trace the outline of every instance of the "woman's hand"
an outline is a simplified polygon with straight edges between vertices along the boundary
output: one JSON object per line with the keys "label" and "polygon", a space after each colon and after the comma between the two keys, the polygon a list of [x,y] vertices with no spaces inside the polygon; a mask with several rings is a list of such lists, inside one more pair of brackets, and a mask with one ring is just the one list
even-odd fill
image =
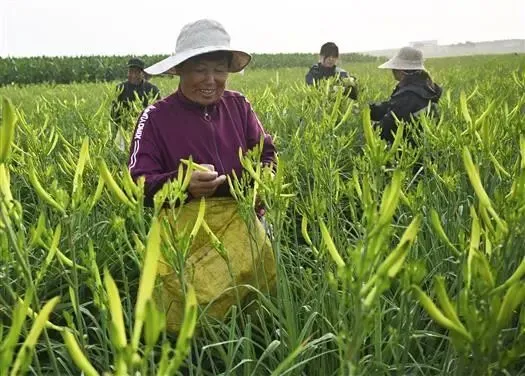
{"label": "woman's hand", "polygon": [[194,198],[207,197],[212,196],[218,187],[226,181],[226,176],[224,175],[218,176],[218,174],[215,170],[213,165],[205,164],[200,166],[206,167],[209,171],[195,171],[192,173],[188,189],[188,191]]}

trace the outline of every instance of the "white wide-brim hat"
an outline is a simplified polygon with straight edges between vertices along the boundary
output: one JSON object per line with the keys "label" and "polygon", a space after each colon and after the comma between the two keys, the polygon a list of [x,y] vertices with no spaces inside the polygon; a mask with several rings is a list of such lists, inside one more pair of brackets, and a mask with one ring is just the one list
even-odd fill
{"label": "white wide-brim hat", "polygon": [[208,19],[202,19],[185,25],[181,30],[177,40],[174,54],[147,68],[143,71],[151,75],[168,74],[176,74],[174,67],[193,57],[204,54],[217,51],[228,51],[232,53],[232,60],[229,69],[230,72],[238,72],[245,68],[251,60],[251,55],[243,51],[235,49],[230,47],[230,37],[223,26],[219,22]]}
{"label": "white wide-brim hat", "polygon": [[396,55],[386,62],[377,68],[384,69],[409,70],[425,70],[424,63],[423,55],[421,50],[411,47],[402,47]]}

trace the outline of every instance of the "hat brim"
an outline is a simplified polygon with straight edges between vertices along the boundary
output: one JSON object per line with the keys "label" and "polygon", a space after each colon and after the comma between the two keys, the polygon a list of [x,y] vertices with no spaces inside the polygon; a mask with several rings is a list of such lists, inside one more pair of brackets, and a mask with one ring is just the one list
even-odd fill
{"label": "hat brim", "polygon": [[408,70],[425,70],[425,68],[423,64],[418,62],[414,62],[406,60],[400,59],[398,57],[394,57],[389,60],[383,64],[378,67],[380,69],[385,69]]}
{"label": "hat brim", "polygon": [[151,75],[170,74],[176,74],[175,67],[185,61],[193,57],[204,54],[217,51],[227,51],[232,53],[232,60],[229,71],[233,73],[241,71],[248,65],[251,60],[251,55],[243,51],[233,49],[223,46],[208,46],[206,47],[198,48],[189,50],[172,55],[151,66],[144,69],[145,72]]}

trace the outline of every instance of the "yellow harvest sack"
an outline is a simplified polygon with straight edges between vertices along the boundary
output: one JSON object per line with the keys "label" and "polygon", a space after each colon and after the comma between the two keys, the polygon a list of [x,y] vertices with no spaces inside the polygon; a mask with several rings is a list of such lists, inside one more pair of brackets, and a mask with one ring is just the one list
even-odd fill
{"label": "yellow harvest sack", "polygon": [[[209,235],[201,227],[194,239],[185,261],[184,274],[184,282],[194,287],[199,305],[212,317],[222,320],[232,306],[247,299],[252,291],[240,285],[250,285],[264,292],[270,291],[275,284],[276,276],[275,260],[269,239],[260,221],[254,216],[250,229],[238,212],[236,200],[230,198],[207,198],[204,220],[212,231],[223,245],[227,255],[226,260],[215,248]],[[158,273],[161,283],[159,293],[154,297],[158,307],[166,313],[166,326],[169,331],[178,332],[184,318],[184,296],[178,272],[161,256],[158,266]],[[191,229],[196,221],[199,210],[199,201],[195,200],[184,205],[176,221],[168,217],[174,231],[181,231],[185,228]]]}

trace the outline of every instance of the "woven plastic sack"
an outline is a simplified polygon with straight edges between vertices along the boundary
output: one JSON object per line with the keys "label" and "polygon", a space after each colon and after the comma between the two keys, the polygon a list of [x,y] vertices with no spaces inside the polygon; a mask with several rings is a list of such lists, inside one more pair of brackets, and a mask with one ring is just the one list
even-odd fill
{"label": "woven plastic sack", "polygon": [[[249,285],[263,292],[268,292],[274,287],[276,278],[275,260],[271,245],[264,228],[255,215],[248,225],[238,213],[237,204],[232,198],[207,198],[204,220],[223,246],[225,254],[221,255],[209,234],[201,227],[194,239],[186,257],[183,275],[185,284],[190,284],[194,287],[199,305],[210,316],[219,320],[224,319],[229,309],[238,303],[245,304],[249,298],[253,296],[253,290],[241,285]],[[183,321],[184,303],[184,294],[178,271],[162,257],[159,261],[158,270],[160,281],[160,289],[155,298],[158,307],[165,312],[167,329],[171,332],[178,332]],[[176,221],[169,217],[169,211],[164,212],[175,232],[191,229],[196,221],[199,210],[199,202],[195,200],[184,205]]]}

